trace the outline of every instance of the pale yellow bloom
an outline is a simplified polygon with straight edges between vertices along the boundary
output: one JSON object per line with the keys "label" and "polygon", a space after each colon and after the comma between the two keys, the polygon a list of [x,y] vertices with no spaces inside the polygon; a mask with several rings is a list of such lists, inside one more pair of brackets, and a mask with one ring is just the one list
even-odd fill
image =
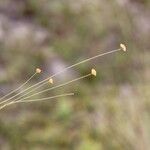
{"label": "pale yellow bloom", "polygon": [[39,68],[37,68],[36,71],[36,73],[41,73],[42,70]]}
{"label": "pale yellow bloom", "polygon": [[94,69],[92,69],[91,72],[92,75],[96,76],[97,74],[96,70]]}
{"label": "pale yellow bloom", "polygon": [[49,80],[49,83],[53,84],[53,79],[51,77]]}
{"label": "pale yellow bloom", "polygon": [[127,50],[125,45],[121,43],[120,46],[120,48],[124,51],[126,51]]}

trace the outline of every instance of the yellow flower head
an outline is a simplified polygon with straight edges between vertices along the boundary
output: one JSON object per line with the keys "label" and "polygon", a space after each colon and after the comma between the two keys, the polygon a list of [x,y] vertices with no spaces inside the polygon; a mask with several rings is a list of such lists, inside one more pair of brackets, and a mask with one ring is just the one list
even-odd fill
{"label": "yellow flower head", "polygon": [[97,74],[96,70],[94,69],[92,69],[91,72],[92,75],[96,76]]}
{"label": "yellow flower head", "polygon": [[53,79],[51,77],[49,80],[49,83],[53,84]]}
{"label": "yellow flower head", "polygon": [[39,68],[37,68],[36,71],[36,73],[41,73],[42,70]]}
{"label": "yellow flower head", "polygon": [[120,48],[124,51],[126,51],[127,50],[125,45],[121,43],[120,46]]}

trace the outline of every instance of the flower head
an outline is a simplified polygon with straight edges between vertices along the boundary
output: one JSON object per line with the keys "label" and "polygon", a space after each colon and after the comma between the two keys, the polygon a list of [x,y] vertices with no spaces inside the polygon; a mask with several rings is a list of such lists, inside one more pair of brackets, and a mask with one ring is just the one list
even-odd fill
{"label": "flower head", "polygon": [[124,51],[126,51],[127,50],[125,45],[121,43],[120,46],[120,48]]}
{"label": "flower head", "polygon": [[41,73],[42,70],[39,68],[37,68],[36,71],[36,73]]}
{"label": "flower head", "polygon": [[49,80],[49,83],[53,84],[53,79],[51,77]]}
{"label": "flower head", "polygon": [[97,73],[95,69],[91,69],[91,74],[95,76],[97,75]]}

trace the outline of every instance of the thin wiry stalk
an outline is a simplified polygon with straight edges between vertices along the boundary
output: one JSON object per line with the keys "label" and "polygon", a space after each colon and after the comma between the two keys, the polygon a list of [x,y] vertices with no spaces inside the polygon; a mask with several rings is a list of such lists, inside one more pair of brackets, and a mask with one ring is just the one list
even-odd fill
{"label": "thin wiry stalk", "polygon": [[[28,81],[32,81],[30,80],[34,78],[33,77],[37,74],[41,73],[41,69],[37,68],[35,73],[23,84],[18,88],[11,92],[11,94],[15,92],[16,91],[17,91],[27,84],[28,83],[30,82]],[[19,95],[20,95],[21,92],[17,93],[19,94],[16,94],[9,98],[1,102],[0,101],[0,105],[9,101]],[[10,94],[7,94],[7,96],[10,95]],[[6,96],[5,95],[5,97],[6,97]]]}
{"label": "thin wiry stalk", "polygon": [[[33,79],[33,78],[37,73],[36,71],[29,79],[16,89],[13,90],[9,93],[0,98],[0,101],[12,94],[20,89],[24,86],[32,79]],[[0,104],[2,104],[6,102],[8,100],[3,100],[5,101],[0,102]]]}
{"label": "thin wiry stalk", "polygon": [[[32,97],[46,92],[49,91],[62,87],[69,84],[77,81],[88,77],[92,75],[91,73],[86,75],[85,75],[81,77],[77,78],[67,82],[53,87],[45,89],[46,90],[41,91],[29,96],[22,99],[19,98],[14,100],[11,102],[10,103],[15,102],[24,101],[22,100],[27,100],[27,99]],[[9,103],[8,103],[8,104],[9,104]]]}
{"label": "thin wiry stalk", "polygon": [[34,88],[34,89],[30,91],[23,95],[24,96],[25,96],[30,93],[36,89],[40,88],[41,86],[45,85],[45,82],[49,80],[49,79],[54,77],[68,70],[69,69],[70,69],[83,63],[90,61],[99,57],[113,53],[118,51],[122,50],[122,48],[118,48],[120,49],[117,49],[110,51],[100,54],[97,55],[84,60],[74,64],[68,67],[67,67],[59,72],[41,81],[27,88],[19,93],[0,103],[1,104],[7,102],[11,100],[17,96],[23,93],[24,93],[30,89]]}
{"label": "thin wiry stalk", "polygon": [[43,98],[39,99],[22,100],[18,101],[14,101],[4,105],[1,107],[0,106],[0,110],[1,110],[7,106],[18,103],[26,103],[31,102],[44,101],[57,98],[63,97],[70,96],[74,95],[74,93],[67,93],[59,95]]}
{"label": "thin wiry stalk", "polygon": [[25,103],[39,101],[43,101],[55,98],[63,97],[68,96],[72,96],[75,94],[73,93],[65,93],[67,94],[63,94],[49,97],[38,99],[22,100],[20,101],[16,101],[13,103],[23,103],[21,102]]}

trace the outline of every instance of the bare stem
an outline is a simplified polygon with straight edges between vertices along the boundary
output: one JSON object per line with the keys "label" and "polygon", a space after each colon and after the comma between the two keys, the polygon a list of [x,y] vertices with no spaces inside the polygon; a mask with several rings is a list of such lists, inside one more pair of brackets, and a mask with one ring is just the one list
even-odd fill
{"label": "bare stem", "polygon": [[[0,98],[0,100],[2,100],[12,94],[20,89],[24,86],[32,79],[33,79],[33,78],[37,73],[36,71],[29,79],[16,89],[15,89],[9,93],[4,96]],[[10,100],[8,99],[5,100],[1,102],[0,103],[1,104],[5,103],[6,102]],[[11,98],[12,100],[12,97]]]}
{"label": "bare stem", "polygon": [[[14,100],[11,102],[10,103],[15,102],[17,102],[22,101],[34,96],[44,93],[48,91],[54,90],[54,89],[62,87],[69,84],[77,81],[88,77],[92,75],[91,73],[86,75],[85,75],[81,77],[77,78],[67,82],[53,87],[45,89],[45,90],[39,92],[29,96],[22,99],[18,99]],[[17,100],[18,100],[19,101],[17,101]],[[9,103],[8,103],[8,104],[9,104]]]}
{"label": "bare stem", "polygon": [[52,99],[57,98],[63,97],[70,96],[74,95],[74,93],[65,93],[67,94],[63,94],[49,97],[38,99],[22,100],[18,101],[14,101],[4,105],[0,107],[0,111],[1,110],[7,106],[18,103],[26,103],[31,102],[44,101]]}

